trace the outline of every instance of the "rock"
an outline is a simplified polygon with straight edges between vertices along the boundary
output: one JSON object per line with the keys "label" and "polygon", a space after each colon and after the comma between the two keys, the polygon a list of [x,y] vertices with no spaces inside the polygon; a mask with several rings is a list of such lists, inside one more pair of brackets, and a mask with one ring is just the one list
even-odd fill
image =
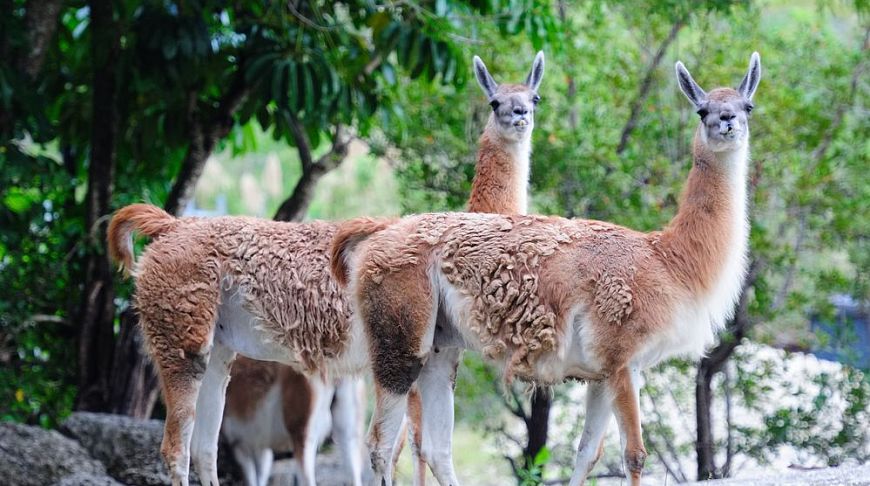
{"label": "rock", "polygon": [[[170,484],[169,475],[160,452],[164,423],[159,420],[144,420],[118,415],[80,412],[75,412],[61,426],[61,432],[78,441],[88,450],[93,457],[103,462],[110,475],[126,484],[148,486]],[[219,458],[218,470],[222,484],[237,484],[239,476],[235,463],[221,454]],[[191,464],[191,483],[199,481]]]}
{"label": "rock", "polygon": [[[57,432],[15,423],[0,423],[0,476],[5,484],[17,486],[40,486],[48,484],[62,484],[67,485],[78,484],[111,485],[118,484],[106,475],[106,468],[98,461],[91,457],[87,450],[78,443],[65,437]],[[67,482],[76,476],[92,478],[94,482]]]}
{"label": "rock", "polygon": [[[154,420],[139,420],[124,416],[81,412],[75,412],[61,425],[60,432],[78,441],[92,456],[101,461],[112,476],[127,484],[157,485],[169,483],[169,477],[159,452],[163,426],[162,422]],[[141,481],[147,477],[152,481]]]}
{"label": "rock", "polygon": [[75,473],[62,479],[55,484],[55,486],[124,486],[108,475],[97,475],[86,473]]}
{"label": "rock", "polygon": [[861,466],[845,466],[812,470],[762,473],[755,477],[747,477],[692,483],[701,486],[808,486],[870,486],[870,464]]}

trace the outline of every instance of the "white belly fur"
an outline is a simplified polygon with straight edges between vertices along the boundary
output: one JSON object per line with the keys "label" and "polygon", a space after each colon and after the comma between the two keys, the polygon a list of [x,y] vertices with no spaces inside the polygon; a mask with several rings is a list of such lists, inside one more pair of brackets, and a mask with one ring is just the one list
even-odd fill
{"label": "white belly fur", "polygon": [[[222,289],[222,297],[215,332],[215,340],[242,355],[256,360],[273,361],[292,366],[300,370],[300,360],[293,350],[272,340],[270,333],[263,328],[264,321],[249,311],[244,304],[246,300],[243,289],[234,286]],[[324,364],[320,371],[333,377],[362,373],[368,362],[368,356],[364,333],[361,327],[352,318],[351,335],[344,352],[339,356]]]}

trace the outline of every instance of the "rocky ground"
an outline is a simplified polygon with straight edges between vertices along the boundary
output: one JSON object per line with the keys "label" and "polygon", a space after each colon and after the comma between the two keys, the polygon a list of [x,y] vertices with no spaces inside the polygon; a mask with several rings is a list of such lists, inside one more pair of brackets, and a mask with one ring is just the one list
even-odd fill
{"label": "rocky ground", "polygon": [[[138,420],[122,416],[86,413],[75,413],[56,431],[12,423],[0,422],[0,484],[12,486],[38,486],[51,485],[74,486],[169,485],[169,477],[159,453],[163,423],[157,420]],[[693,483],[698,486],[870,486],[870,465],[768,474],[756,477]],[[346,484],[339,454],[327,453],[318,455],[317,479],[320,486],[338,486]],[[222,484],[241,484],[236,466],[230,458],[222,453],[218,464]],[[291,485],[292,471],[291,460],[276,461],[270,485]],[[643,484],[656,484],[655,478],[647,477]],[[196,475],[192,472],[191,484],[199,484]],[[605,479],[597,484],[612,484]]]}
{"label": "rocky ground", "polygon": [[[139,420],[122,416],[86,413],[73,413],[57,431],[0,421],[0,484],[12,486],[38,486],[53,485],[74,486],[169,485],[169,476],[159,452],[164,422],[157,420]],[[344,484],[342,466],[336,454],[326,454],[318,456],[318,485],[337,486]],[[218,465],[222,484],[241,484],[239,473],[233,461],[222,452]],[[287,461],[276,461],[271,485],[291,484],[292,468]],[[192,471],[190,484],[199,484],[196,474]]]}
{"label": "rocky ground", "polygon": [[797,471],[774,474],[766,474],[750,479],[733,479],[709,481],[701,483],[691,483],[697,486],[833,486],[870,486],[870,464],[865,466],[832,468],[815,470]]}

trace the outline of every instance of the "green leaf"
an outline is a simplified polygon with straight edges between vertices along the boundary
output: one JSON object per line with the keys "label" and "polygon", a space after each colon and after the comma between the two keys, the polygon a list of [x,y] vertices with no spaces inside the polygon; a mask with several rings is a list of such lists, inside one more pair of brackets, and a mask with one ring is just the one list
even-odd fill
{"label": "green leaf", "polygon": [[271,83],[271,97],[281,108],[286,106],[287,99],[286,92],[287,80],[285,66],[285,61],[274,65],[273,67]]}
{"label": "green leaf", "polygon": [[3,202],[6,207],[14,213],[21,214],[27,211],[32,205],[34,201],[25,193],[17,189],[12,189],[4,198]]}

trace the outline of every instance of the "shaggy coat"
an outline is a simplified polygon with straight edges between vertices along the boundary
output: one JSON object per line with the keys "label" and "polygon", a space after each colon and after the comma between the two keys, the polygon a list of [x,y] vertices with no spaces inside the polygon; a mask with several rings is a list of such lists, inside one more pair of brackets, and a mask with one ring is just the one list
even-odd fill
{"label": "shaggy coat", "polygon": [[[368,364],[363,328],[351,327],[348,304],[330,273],[329,246],[337,225],[325,222],[284,223],[244,217],[200,218],[175,218],[156,207],[139,203],[120,209],[109,225],[108,243],[111,256],[136,277],[136,301],[148,350],[157,365],[167,405],[167,418],[161,451],[168,464],[174,484],[187,484],[191,445],[198,473],[205,483],[217,484],[216,459],[218,434],[231,365],[237,353],[260,360],[276,361],[292,366],[296,371],[321,378],[358,372]],[[494,110],[481,141],[478,169],[469,205],[471,211],[525,212],[531,130],[538,89],[543,75],[543,54],[539,52],[524,84],[498,86],[476,57],[476,72]],[[457,484],[449,452],[452,429],[452,379],[443,381],[438,373],[430,373],[436,378],[425,389],[438,396],[412,411],[413,449],[431,468],[442,484]],[[153,239],[134,268],[131,236],[134,230]],[[386,228],[393,220],[370,221],[357,237]],[[257,394],[245,398],[233,390],[229,398],[232,404],[240,397],[246,408],[256,409]],[[454,370],[460,354],[445,353],[444,367]],[[426,412],[445,420],[420,422]],[[264,364],[260,372],[269,377],[273,365]],[[285,421],[302,427],[305,422],[285,417]],[[415,480],[422,483],[422,469],[419,465]]]}
{"label": "shaggy coat", "polygon": [[[352,345],[355,336],[350,328],[348,303],[329,271],[329,244],[337,226],[327,222],[287,223],[245,217],[177,218],[152,205],[136,204],[120,209],[110,223],[108,237],[110,255],[136,277],[135,305],[138,309],[147,350],[157,366],[168,410],[162,450],[175,484],[186,484],[191,445],[199,474],[208,484],[217,484],[216,462],[217,440],[231,364],[237,352],[256,359],[282,362],[305,374],[322,377],[360,372],[367,365],[363,344]],[[131,235],[134,230],[153,239],[134,267]]]}
{"label": "shaggy coat", "polygon": [[372,220],[350,221],[342,225],[334,240],[333,271],[340,282],[348,282],[356,315],[368,333],[378,401],[369,440],[376,471],[381,457],[389,457],[395,427],[393,417],[406,406],[404,398],[424,367],[447,343],[476,349],[501,366],[508,380],[515,377],[546,385],[571,378],[590,381],[590,405],[572,484],[581,484],[596,459],[606,425],[606,411],[612,407],[625,440],[624,461],[633,486],[638,484],[646,453],[642,443],[637,398],[641,370],[674,355],[700,356],[732,313],[745,275],[748,238],[746,187],[749,136],[747,118],[760,75],[760,60],[755,53],[739,91],[721,87],[706,94],[678,63],[680,86],[697,108],[702,120],[693,142],[693,165],[675,217],[664,230],[644,233],[604,222],[553,217],[450,213],[410,216],[379,232],[372,233]]}
{"label": "shaggy coat", "polygon": [[[529,207],[527,194],[530,166],[531,142],[536,106],[540,98],[537,92],[544,74],[544,54],[538,51],[525,82],[521,84],[497,84],[479,57],[474,57],[475,74],[482,89],[487,96],[492,110],[480,139],[475,175],[467,208],[471,212],[525,214]],[[452,461],[453,399],[455,376],[462,350],[461,346],[446,346],[437,356],[433,356],[422,369],[420,378],[409,392],[408,411],[412,433],[412,450],[416,456],[414,477],[415,485],[425,484],[424,464],[428,464],[440,484],[458,484]],[[370,435],[379,435],[381,424],[373,423]],[[340,261],[333,258],[333,265]]]}

